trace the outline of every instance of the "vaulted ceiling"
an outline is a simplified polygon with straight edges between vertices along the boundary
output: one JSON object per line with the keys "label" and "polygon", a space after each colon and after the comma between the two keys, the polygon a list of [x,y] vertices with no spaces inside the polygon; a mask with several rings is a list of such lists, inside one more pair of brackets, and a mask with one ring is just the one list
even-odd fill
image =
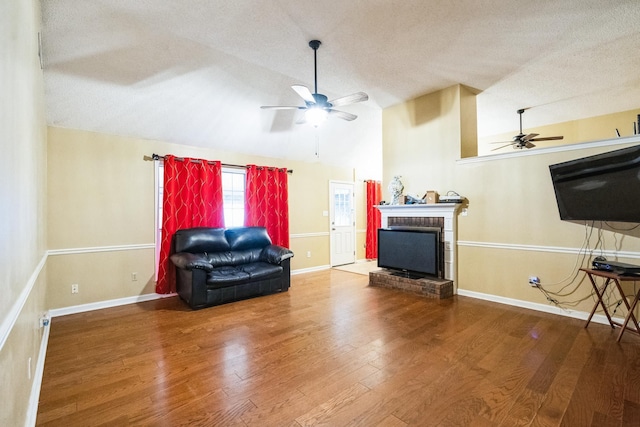
{"label": "vaulted ceiling", "polygon": [[[351,165],[367,153],[381,149],[381,109],[459,83],[478,90],[478,134],[483,136],[518,130],[516,109],[528,107],[527,128],[640,107],[640,0],[561,0],[453,0],[449,1],[427,0],[273,0],[135,0],[43,0],[43,53],[47,118],[50,125],[270,156]],[[359,91],[369,93],[370,101],[340,108],[360,116],[352,123],[333,118],[319,130],[296,124],[298,111],[260,110],[261,105],[304,105],[290,86],[297,83],[313,89],[313,52],[307,43],[314,38],[323,41],[318,53],[318,91],[333,98]]]}

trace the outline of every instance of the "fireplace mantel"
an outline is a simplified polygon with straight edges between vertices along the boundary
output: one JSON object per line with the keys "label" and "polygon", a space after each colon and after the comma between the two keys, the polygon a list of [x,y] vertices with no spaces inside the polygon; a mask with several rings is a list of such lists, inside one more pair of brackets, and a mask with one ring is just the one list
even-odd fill
{"label": "fireplace mantel", "polygon": [[440,217],[444,219],[444,227],[443,231],[444,239],[444,273],[445,279],[453,280],[454,286],[454,293],[457,293],[456,273],[457,269],[456,265],[457,227],[457,214],[462,205],[455,203],[438,203],[434,204],[419,204],[397,205],[381,205],[375,206],[381,211],[381,226],[384,228],[388,226],[388,221],[390,217],[402,217],[406,218],[423,217]]}
{"label": "fireplace mantel", "polygon": [[375,206],[382,212],[383,219],[385,215],[387,216],[424,217],[436,217],[453,218],[461,206],[459,203],[435,203],[433,204],[416,204],[394,205],[379,205]]}

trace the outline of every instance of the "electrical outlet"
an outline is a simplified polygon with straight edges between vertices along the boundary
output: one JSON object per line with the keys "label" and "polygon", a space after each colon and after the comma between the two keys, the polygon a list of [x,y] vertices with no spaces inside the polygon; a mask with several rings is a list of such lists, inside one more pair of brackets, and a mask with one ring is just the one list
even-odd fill
{"label": "electrical outlet", "polygon": [[50,319],[45,315],[43,315],[39,320],[39,327],[42,328],[48,326],[50,322]]}
{"label": "electrical outlet", "polygon": [[307,251],[307,258],[310,258],[311,256],[311,251]]}
{"label": "electrical outlet", "polygon": [[79,288],[78,284],[72,284],[71,287],[71,293],[73,294],[77,294],[79,292]]}
{"label": "electrical outlet", "polygon": [[136,281],[138,280],[137,276],[137,272],[132,272],[131,275],[131,281]]}
{"label": "electrical outlet", "polygon": [[529,281],[528,283],[533,287],[537,287],[540,285],[540,281],[539,277],[535,276],[531,276],[529,277]]}

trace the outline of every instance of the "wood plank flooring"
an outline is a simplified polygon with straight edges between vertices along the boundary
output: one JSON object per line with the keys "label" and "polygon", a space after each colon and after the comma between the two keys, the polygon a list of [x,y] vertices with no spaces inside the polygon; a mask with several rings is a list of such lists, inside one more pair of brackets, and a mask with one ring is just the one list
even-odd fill
{"label": "wood plank flooring", "polygon": [[428,299],[388,289],[369,287],[367,276],[334,270],[292,276],[291,291],[192,312],[177,297],[52,319],[37,421],[38,426],[507,426],[640,426],[640,337],[626,333],[618,345],[614,329],[593,323],[585,330],[583,321],[457,296],[447,300]]}

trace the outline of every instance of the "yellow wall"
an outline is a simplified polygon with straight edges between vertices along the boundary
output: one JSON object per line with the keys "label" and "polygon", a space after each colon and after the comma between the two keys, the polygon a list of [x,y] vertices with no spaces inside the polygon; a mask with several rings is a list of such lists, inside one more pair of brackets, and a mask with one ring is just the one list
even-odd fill
{"label": "yellow wall", "polygon": [[[591,260],[589,256],[584,257],[577,255],[585,240],[585,234],[589,232],[583,224],[560,221],[548,167],[552,164],[611,150],[629,145],[623,145],[512,157],[469,164],[458,164],[456,168],[457,189],[469,199],[468,216],[459,218],[459,240],[469,242],[473,245],[459,245],[459,288],[521,300],[547,304],[546,300],[541,293],[527,285],[529,275],[540,276],[547,289],[555,292],[568,285],[567,290],[576,290],[568,295],[555,298],[564,303],[575,302],[587,296],[592,290],[580,273],[577,280],[563,280],[567,278],[573,279],[578,265],[588,266]],[[640,230],[627,232],[602,231],[603,246],[608,259],[614,259],[614,251],[635,257],[640,256]],[[585,302],[574,307],[581,311],[590,311],[593,301],[589,299]],[[597,245],[598,229],[594,229],[589,244],[592,249]],[[622,230],[631,228],[634,224],[614,224]],[[621,261],[634,262],[628,258]]]}
{"label": "yellow wall", "polygon": [[0,7],[0,139],[2,146],[0,161],[0,263],[0,342],[0,426],[23,426],[29,415],[29,400],[34,383],[40,347],[44,329],[40,329],[38,321],[45,311],[46,245],[45,211],[46,195],[46,158],[43,79],[38,57],[38,33],[41,21],[39,1],[3,1]]}
{"label": "yellow wall", "polygon": [[454,189],[455,179],[455,161],[461,157],[461,96],[462,86],[457,85],[435,93],[428,94],[407,102],[383,110],[383,199],[390,201],[390,195],[386,187],[393,176],[400,175],[405,188],[404,194],[422,198],[427,190],[437,190],[442,194]]}
{"label": "yellow wall", "polygon": [[[612,141],[620,145],[536,154],[532,151],[511,153],[514,155],[460,160],[462,156],[460,124],[466,114],[464,94],[455,86],[387,109],[383,112],[383,161],[384,189],[393,175],[402,175],[406,194],[423,194],[428,188],[443,194],[453,189],[468,199],[468,216],[458,216],[458,287],[463,290],[534,303],[548,303],[541,293],[527,284],[529,275],[538,275],[549,290],[557,291],[572,281],[563,279],[573,276],[582,259],[577,253],[585,240],[585,226],[560,220],[548,169],[548,165],[631,145],[628,140]],[[611,232],[604,230],[601,235],[604,240],[604,249],[612,252],[606,257],[613,260],[613,251],[625,255],[622,261],[631,262],[640,256],[640,230]],[[571,291],[569,295],[556,299],[567,303],[580,300],[590,293],[590,285],[579,276],[565,291]],[[578,303],[576,309],[589,312],[593,302],[590,298],[585,302]],[[559,125],[552,131],[567,134],[571,131]],[[596,228],[590,241],[591,248],[595,246],[598,233]],[[620,228],[631,228],[634,224],[613,224]],[[582,127],[593,126],[583,122]]]}
{"label": "yellow wall", "polygon": [[[610,114],[537,127],[533,129],[522,128],[524,134],[535,132],[541,137],[550,136],[563,136],[563,140],[545,141],[535,142],[536,147],[540,148],[603,140],[617,137],[615,130],[619,130],[621,137],[633,136],[633,123],[637,123],[637,115],[640,114],[640,109],[634,109]],[[491,144],[495,141],[511,141],[514,135],[519,134],[519,128],[511,132],[478,138],[478,155],[486,155],[511,152],[514,148],[508,147],[493,151],[496,147],[501,147],[501,144]]]}
{"label": "yellow wall", "polygon": [[[333,167],[320,164],[251,156],[153,141],[107,135],[85,131],[48,127],[48,176],[49,188],[48,211],[48,244],[49,248],[47,301],[51,309],[148,294],[154,291],[154,162],[142,160],[153,153],[198,157],[242,165],[252,163],[293,169],[294,173],[289,176],[289,189],[291,248],[296,255],[292,261],[292,270],[310,269],[329,266],[329,218],[322,215],[329,210],[329,180],[354,181],[353,169]],[[71,294],[71,284],[79,284],[79,293]],[[138,280],[131,281],[132,272],[137,273]],[[364,228],[363,224],[357,224],[357,228]],[[305,255],[311,250],[311,258]]]}

